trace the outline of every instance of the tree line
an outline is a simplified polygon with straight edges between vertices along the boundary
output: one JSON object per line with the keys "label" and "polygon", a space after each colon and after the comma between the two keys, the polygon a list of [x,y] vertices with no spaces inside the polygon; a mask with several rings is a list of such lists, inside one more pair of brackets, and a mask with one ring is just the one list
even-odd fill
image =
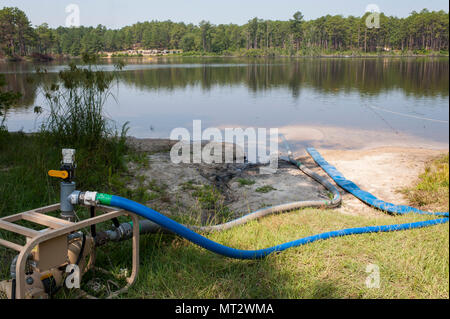
{"label": "tree line", "polygon": [[449,41],[449,13],[442,11],[431,11],[424,9],[419,12],[413,11],[407,18],[398,18],[381,13],[379,17],[379,28],[367,28],[366,21],[370,13],[366,13],[362,17],[335,15],[328,15],[312,20],[305,20],[301,12],[296,12],[289,21],[269,20],[254,18],[244,25],[230,24],[213,24],[207,21],[201,21],[198,25],[167,21],[151,21],[141,22],[118,29],[109,29],[102,25],[95,27],[65,27],[51,28],[45,23],[34,28],[24,12],[17,8],[4,7],[0,12],[0,29],[1,49],[6,56],[23,56],[35,53],[47,55],[66,55],[78,56],[84,53],[114,52],[132,49],[180,49],[186,52],[194,52],[224,54],[240,51],[259,51],[293,55],[313,55],[328,52],[373,52],[397,50],[404,52],[448,51]]}

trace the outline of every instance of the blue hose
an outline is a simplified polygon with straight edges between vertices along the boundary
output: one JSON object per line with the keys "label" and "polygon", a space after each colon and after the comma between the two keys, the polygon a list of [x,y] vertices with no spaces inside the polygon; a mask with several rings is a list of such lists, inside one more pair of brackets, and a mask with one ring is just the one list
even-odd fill
{"label": "blue hose", "polygon": [[374,195],[362,190],[355,184],[351,181],[346,179],[335,167],[331,165],[322,157],[318,151],[313,148],[308,148],[307,151],[314,160],[339,186],[353,195],[368,205],[389,213],[401,215],[412,213],[425,215],[449,217],[449,212],[440,212],[434,213],[422,211],[413,207],[401,205],[396,205],[377,199]]}
{"label": "blue hose", "polygon": [[441,224],[448,222],[448,218],[437,219],[427,221],[394,225],[374,226],[355,228],[328,232],[300,239],[275,246],[259,250],[241,250],[228,247],[215,242],[195,232],[146,206],[127,199],[116,196],[110,197],[110,205],[121,208],[134,213],[150,220],[157,224],[206,249],[224,256],[237,259],[261,259],[274,252],[280,252],[292,247],[296,247],[320,240],[324,240],[336,237],[367,233],[388,232],[405,230],[426,227]]}
{"label": "blue hose", "polygon": [[448,213],[432,213],[424,212],[408,206],[398,206],[379,200],[371,194],[362,190],[352,182],[346,179],[337,169],[326,162],[315,149],[311,148],[308,151],[315,161],[335,180],[337,184],[357,197],[366,203],[372,206],[391,213],[399,214],[414,213],[447,217],[425,221],[393,225],[373,226],[346,229],[322,233],[260,250],[241,250],[225,246],[215,242],[199,234],[150,208],[130,200],[121,197],[104,194],[98,194],[97,199],[100,203],[124,209],[150,220],[162,227],[206,249],[221,255],[237,259],[261,259],[275,252],[280,252],[292,247],[296,247],[320,240],[324,240],[332,238],[358,234],[388,232],[407,230],[418,228],[423,228],[449,222]]}

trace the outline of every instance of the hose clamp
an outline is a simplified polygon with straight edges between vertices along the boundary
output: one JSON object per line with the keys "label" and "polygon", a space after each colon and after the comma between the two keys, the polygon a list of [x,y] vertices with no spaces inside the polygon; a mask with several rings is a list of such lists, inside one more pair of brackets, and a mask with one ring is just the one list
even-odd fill
{"label": "hose clamp", "polygon": [[98,203],[96,199],[97,195],[97,192],[92,192],[86,191],[84,195],[84,205],[89,206],[96,206]]}
{"label": "hose clamp", "polygon": [[68,198],[69,202],[73,205],[78,205],[80,201],[80,196],[81,192],[79,191],[75,191],[71,193]]}

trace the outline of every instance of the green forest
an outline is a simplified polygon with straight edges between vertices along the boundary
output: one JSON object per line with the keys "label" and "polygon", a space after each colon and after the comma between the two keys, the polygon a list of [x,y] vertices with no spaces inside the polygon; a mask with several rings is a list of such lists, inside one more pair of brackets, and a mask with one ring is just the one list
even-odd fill
{"label": "green forest", "polygon": [[360,17],[336,15],[328,15],[312,20],[305,20],[302,12],[297,12],[287,21],[262,20],[255,17],[244,25],[230,24],[213,24],[204,20],[197,25],[169,21],[153,21],[141,22],[118,29],[109,29],[102,25],[95,27],[66,27],[50,28],[46,23],[33,27],[25,12],[17,8],[5,7],[0,12],[0,24],[1,54],[10,58],[28,56],[35,54],[52,56],[63,55],[78,56],[84,53],[116,52],[131,49],[182,49],[185,55],[193,54],[228,55],[301,55],[312,56],[345,52],[356,53],[399,52],[403,54],[426,54],[432,52],[447,54],[449,45],[449,13],[442,11],[431,11],[424,9],[419,12],[413,11],[407,18],[398,18],[381,13],[379,28],[368,28],[365,23],[370,12]]}

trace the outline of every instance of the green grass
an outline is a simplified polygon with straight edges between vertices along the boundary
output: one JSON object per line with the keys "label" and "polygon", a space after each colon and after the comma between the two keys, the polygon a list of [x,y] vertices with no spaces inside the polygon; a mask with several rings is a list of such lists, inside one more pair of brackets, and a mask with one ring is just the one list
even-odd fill
{"label": "green grass", "polygon": [[178,54],[174,54],[170,56],[174,56],[205,57],[206,56],[214,57],[218,56],[227,57],[285,57],[340,57],[344,56],[361,57],[375,57],[379,56],[388,57],[398,57],[421,56],[448,56],[450,52],[443,50],[439,51],[423,50],[406,51],[395,50],[387,52],[388,51],[377,51],[365,52],[362,50],[327,50],[316,47],[305,47],[297,51],[293,48],[289,48],[249,49],[242,48],[235,50],[225,50],[221,52],[188,51]]}
{"label": "green grass", "polygon": [[[164,235],[152,235],[141,238],[141,271],[137,282],[123,298],[413,298],[449,298],[449,231],[448,224],[428,228],[392,233],[356,235],[317,242],[288,250],[259,261],[241,261],[222,257],[205,250],[181,238]],[[210,234],[209,238],[225,245],[242,249],[260,249],[322,232],[353,227],[413,222],[431,218],[414,215],[396,217],[382,214],[377,217],[350,216],[339,214],[331,210],[304,209],[300,211],[268,217],[225,232]],[[448,156],[432,162],[420,177],[417,187],[436,193],[441,203],[448,195]],[[121,257],[129,253],[130,242],[118,247],[113,244],[99,254],[98,262],[105,265],[111,263],[105,259],[115,260],[119,262],[115,269],[129,268],[130,264]],[[380,270],[380,288],[366,288],[367,275],[366,268],[371,264],[377,265]],[[447,195],[438,190],[447,185]],[[437,208],[445,209],[445,204]]]}
{"label": "green grass", "polygon": [[412,204],[427,209],[449,211],[449,153],[438,157],[429,163],[425,168],[425,172],[420,175],[418,180],[414,186],[404,189],[403,191],[407,196]]}
{"label": "green grass", "polygon": [[[449,298],[449,231],[448,224],[428,228],[392,233],[356,235],[317,242],[288,250],[259,261],[245,261],[229,259],[207,251],[181,238],[171,235],[154,235],[142,236],[140,243],[140,272],[136,284],[120,298]],[[20,134],[10,134],[0,153],[0,217],[58,202],[59,181],[46,176],[47,170],[59,167],[60,149],[42,138]],[[377,217],[351,216],[343,215],[331,210],[307,209],[273,216],[224,232],[209,234],[208,238],[228,246],[241,249],[259,249],[327,231],[370,225],[396,224],[424,220],[431,217],[413,215],[397,217],[381,214]],[[140,197],[137,193],[126,194],[125,179],[130,178],[123,167],[111,169],[102,162],[108,152],[102,149],[94,154],[80,153],[76,156],[80,166],[78,178],[80,187],[112,193],[123,196]],[[125,269],[131,270],[131,241],[120,243],[111,243],[97,250],[97,266],[110,270],[117,276]],[[186,190],[191,190],[206,207],[215,208],[220,201],[220,195],[217,190],[190,182],[185,185]],[[448,195],[448,167],[447,179],[435,178],[434,162],[420,178],[418,185],[427,185],[427,191],[440,193],[439,198],[445,196],[438,191],[446,182]],[[366,268],[370,263],[379,266],[381,283],[380,288],[367,288],[365,283],[368,275]],[[0,249],[0,278],[6,278],[13,253]],[[96,277],[104,284],[108,278],[122,285],[126,284],[122,279],[90,273],[83,280],[83,288],[87,289],[88,281]],[[165,189],[142,180],[142,190],[148,189],[162,196]],[[64,289],[55,297],[60,298],[73,298],[71,291]],[[140,154],[128,157],[144,164],[144,159]],[[97,296],[105,296],[105,287]],[[438,162],[445,166],[445,159]]]}
{"label": "green grass", "polygon": [[256,182],[252,180],[240,178],[236,181],[238,182],[240,187],[249,186],[254,185]]}
{"label": "green grass", "polygon": [[[356,235],[318,242],[286,251],[259,261],[247,261],[235,260],[216,255],[178,237],[158,235],[145,236],[141,240],[141,268],[137,283],[121,298],[449,298],[449,273],[448,224],[435,227],[395,233]],[[377,218],[346,216],[330,211],[307,209],[302,211],[269,217],[226,232],[212,234],[207,237],[222,244],[242,249],[259,249],[321,232],[356,226],[401,223],[422,220],[419,216],[399,217],[381,216]],[[132,267],[129,261],[131,243],[118,244],[111,244],[99,252],[97,263],[106,268],[113,262],[113,271],[117,273],[120,269]],[[367,277],[366,268],[369,264],[377,264],[380,270],[380,289],[367,289],[365,282]]]}
{"label": "green grass", "polygon": [[219,192],[213,187],[209,185],[203,185],[199,187],[192,193],[192,194],[194,198],[197,198],[200,203],[202,208],[205,209],[214,209],[221,204],[222,198]]}
{"label": "green grass", "polygon": [[199,185],[193,180],[189,180],[181,185],[181,189],[185,191],[195,190],[197,189]]}
{"label": "green grass", "polygon": [[200,206],[203,211],[209,212],[208,223],[222,223],[232,216],[232,213],[228,207],[224,203],[225,199],[223,195],[216,187],[209,185],[203,185],[197,186],[191,185],[196,189],[192,192],[192,196],[198,200]]}
{"label": "green grass", "polygon": [[[449,231],[448,224],[402,232],[356,235],[321,241],[288,250],[259,261],[247,261],[235,260],[216,255],[178,237],[167,235],[154,235],[141,237],[141,268],[137,283],[122,298],[335,298],[449,298]],[[363,226],[404,223],[425,220],[431,217],[412,215],[395,217],[382,214],[376,217],[351,216],[339,214],[332,210],[305,209],[300,211],[268,217],[225,232],[211,234],[207,237],[227,246],[243,249],[260,249],[314,234],[333,230]],[[99,252],[97,262],[104,267],[113,264],[112,272],[118,274],[122,268],[130,269],[130,243],[110,244]],[[369,264],[376,264],[380,270],[380,288],[368,288],[365,283],[368,276],[366,269]],[[429,168],[419,179],[426,184],[428,173],[435,171]]]}
{"label": "green grass", "polygon": [[[48,170],[60,168],[62,146],[46,134],[27,135],[22,133],[4,133],[0,145],[0,217],[10,215],[59,202],[60,179],[50,178],[47,174]],[[114,193],[116,187],[108,181],[119,179],[118,174],[123,173],[125,169],[122,155],[126,150],[123,140],[118,139],[111,139],[102,141],[95,149],[90,150],[78,148],[76,156],[77,167],[76,174],[77,188],[85,190],[95,190]],[[12,253],[0,247],[0,277],[7,273],[8,264],[11,260]],[[12,239],[11,233],[0,231],[0,236],[6,239]]]}
{"label": "green grass", "polygon": [[260,187],[256,189],[256,192],[263,193],[268,193],[272,191],[276,190],[273,186],[269,185],[265,185],[265,186]]}

